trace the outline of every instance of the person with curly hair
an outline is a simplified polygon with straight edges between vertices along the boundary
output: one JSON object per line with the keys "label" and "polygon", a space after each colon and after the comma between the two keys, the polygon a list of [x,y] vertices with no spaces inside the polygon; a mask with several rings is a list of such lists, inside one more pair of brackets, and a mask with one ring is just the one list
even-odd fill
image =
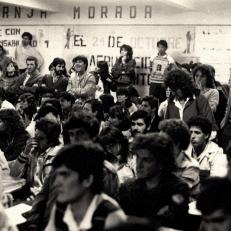
{"label": "person with curly hair", "polygon": [[196,86],[205,97],[208,101],[211,108],[213,112],[216,112],[217,107],[219,103],[219,93],[217,89],[215,89],[214,80],[210,69],[208,65],[197,65],[193,71],[193,76]]}
{"label": "person with curly hair", "polygon": [[188,73],[180,69],[176,69],[169,72],[166,77],[165,82],[166,87],[169,87],[173,95],[166,101],[161,104],[159,108],[159,114],[163,119],[177,118],[185,121],[186,123],[194,116],[200,115],[205,117],[212,123],[214,131],[218,130],[214,116],[210,107],[207,99],[200,92],[195,86],[193,80]]}
{"label": "person with curly hair", "polygon": [[24,125],[20,116],[17,111],[16,111],[12,109],[2,109],[4,110],[0,110],[0,138],[1,136],[0,143],[0,148],[3,152],[8,162],[9,161],[15,160],[24,149],[26,145],[27,140],[29,139],[29,135],[26,131]]}

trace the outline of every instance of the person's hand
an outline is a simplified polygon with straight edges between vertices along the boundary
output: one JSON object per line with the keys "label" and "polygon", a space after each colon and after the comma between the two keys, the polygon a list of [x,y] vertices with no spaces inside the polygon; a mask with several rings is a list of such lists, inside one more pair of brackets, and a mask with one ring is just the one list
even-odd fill
{"label": "person's hand", "polygon": [[36,138],[32,138],[27,141],[26,146],[24,150],[24,154],[27,155],[28,155],[36,150],[37,150],[38,146],[38,140],[37,142]]}

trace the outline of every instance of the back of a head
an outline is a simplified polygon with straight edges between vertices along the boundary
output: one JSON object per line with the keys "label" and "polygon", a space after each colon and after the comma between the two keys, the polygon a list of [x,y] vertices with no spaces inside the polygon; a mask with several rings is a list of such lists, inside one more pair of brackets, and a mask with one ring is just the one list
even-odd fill
{"label": "back of a head", "polygon": [[54,168],[59,168],[57,167],[65,166],[70,169],[78,173],[80,182],[87,178],[91,175],[93,175],[93,182],[90,188],[92,192],[96,194],[102,192],[103,176],[103,169],[104,153],[102,148],[99,144],[89,141],[86,142],[82,142],[77,144],[65,146],[66,147],[62,148],[54,160],[53,163]]}
{"label": "back of a head", "polygon": [[183,121],[179,119],[167,119],[169,120],[164,120],[159,123],[159,130],[164,132],[170,136],[175,144],[178,145],[180,150],[186,150],[190,142],[190,132],[188,127],[186,123]]}

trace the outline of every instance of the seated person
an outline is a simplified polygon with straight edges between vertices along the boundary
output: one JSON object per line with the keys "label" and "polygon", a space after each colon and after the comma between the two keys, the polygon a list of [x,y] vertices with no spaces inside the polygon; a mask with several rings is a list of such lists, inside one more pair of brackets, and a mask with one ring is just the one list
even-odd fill
{"label": "seated person", "polygon": [[212,125],[210,121],[206,118],[201,116],[196,116],[198,117],[191,118],[188,123],[191,135],[191,144],[186,151],[188,155],[194,158],[198,161],[200,169],[200,180],[202,181],[206,178],[210,176],[219,176],[221,177],[226,175],[228,168],[228,163],[227,156],[223,153],[223,149],[213,142],[209,140],[212,129]]}
{"label": "seated person", "polygon": [[163,225],[173,227],[182,227],[184,218],[187,214],[189,197],[189,187],[181,179],[174,175],[175,167],[175,163],[173,149],[173,144],[170,138],[165,133],[151,133],[149,134],[141,134],[136,136],[133,143],[133,150],[136,154],[136,167],[137,179],[131,181],[127,181],[124,185],[121,186],[119,197],[120,205],[127,215],[131,215],[141,217],[147,217],[151,219],[155,219]]}
{"label": "seated person", "polygon": [[77,144],[63,148],[55,159],[53,165],[56,172],[56,178],[54,184],[59,188],[57,196],[56,203],[52,209],[50,219],[45,231],[64,230],[68,227],[72,227],[71,230],[96,230],[111,229],[126,221],[126,216],[117,203],[117,202],[107,195],[102,193],[103,177],[103,167],[104,157],[103,150],[100,146],[89,141],[87,142]]}
{"label": "seated person", "polygon": [[39,191],[40,191],[45,180],[48,176],[51,170],[51,164],[58,151],[62,146],[59,141],[60,129],[60,125],[56,123],[51,122],[45,119],[40,119],[42,120],[37,121],[35,127],[35,137],[28,140],[25,150],[21,153],[14,163],[12,163],[11,168],[11,175],[17,177],[25,177],[26,179],[27,185],[29,189],[29,196],[33,196],[37,195]]}

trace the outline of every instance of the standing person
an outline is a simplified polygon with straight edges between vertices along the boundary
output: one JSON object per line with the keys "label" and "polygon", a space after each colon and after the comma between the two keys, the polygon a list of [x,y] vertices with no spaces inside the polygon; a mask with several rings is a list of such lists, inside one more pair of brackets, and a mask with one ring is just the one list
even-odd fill
{"label": "standing person", "polygon": [[33,56],[37,58],[38,62],[38,69],[41,70],[41,68],[44,62],[44,60],[42,56],[38,50],[34,47],[32,45],[32,38],[33,38],[32,34],[28,32],[24,32],[22,35],[22,43],[20,46],[16,47],[15,54],[15,58],[16,62],[19,66],[20,73],[24,73],[25,72],[27,68],[27,64],[26,61],[29,56]]}
{"label": "standing person", "polygon": [[125,44],[120,47],[120,56],[116,61],[113,67],[112,68],[111,73],[113,77],[117,84],[117,88],[126,87],[127,87],[135,82],[135,73],[136,63],[134,59],[133,58],[133,50],[131,46]]}
{"label": "standing person", "polygon": [[166,89],[164,83],[165,75],[167,70],[170,70],[174,63],[174,62],[173,58],[166,53],[167,49],[168,49],[168,45],[166,40],[158,40],[157,45],[158,53],[156,57],[151,57],[150,66],[151,75],[150,76],[150,82],[149,95],[153,95],[155,97],[161,102],[165,100],[166,98]]}
{"label": "standing person", "polygon": [[68,78],[66,68],[66,63],[64,59],[56,57],[50,65],[54,71],[50,74],[49,75],[45,75],[42,80],[42,87],[44,87],[55,92],[65,92],[68,84]]}
{"label": "standing person", "polygon": [[95,76],[87,72],[88,62],[87,57],[82,55],[78,55],[80,56],[77,56],[72,60],[74,72],[72,72],[71,76],[68,83],[67,90],[69,92],[75,96],[75,98],[83,97],[83,96],[89,99],[95,98],[96,86],[96,81]]}

